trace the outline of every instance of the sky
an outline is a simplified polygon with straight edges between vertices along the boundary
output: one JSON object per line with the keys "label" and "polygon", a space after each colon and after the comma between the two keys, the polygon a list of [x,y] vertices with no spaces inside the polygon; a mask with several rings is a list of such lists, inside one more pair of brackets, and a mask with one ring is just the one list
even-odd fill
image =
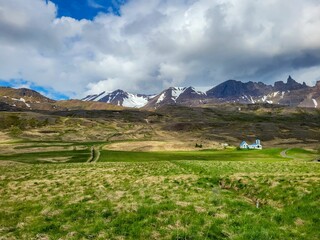
{"label": "sky", "polygon": [[121,89],[134,93],[158,93],[169,86],[183,86],[206,87],[214,86],[229,79],[245,81],[260,81],[271,85],[276,81],[285,81],[289,74],[299,82],[305,82],[312,87],[320,77],[320,0],[314,0],[138,0],[0,0],[0,85],[18,87],[23,86],[38,90],[55,99],[68,98],[78,98],[91,94]]}

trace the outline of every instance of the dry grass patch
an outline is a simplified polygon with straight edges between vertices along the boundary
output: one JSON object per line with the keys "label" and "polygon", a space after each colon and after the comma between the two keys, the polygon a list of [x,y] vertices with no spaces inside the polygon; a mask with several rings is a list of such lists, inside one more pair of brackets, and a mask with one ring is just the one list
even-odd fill
{"label": "dry grass patch", "polygon": [[104,146],[103,150],[124,151],[132,151],[145,152],[168,151],[166,152],[175,151],[192,151],[201,150],[201,148],[195,148],[196,144],[202,145],[204,149],[223,149],[222,145],[218,142],[199,139],[193,138],[187,135],[181,136],[176,136],[172,133],[167,132],[162,134],[167,137],[156,137],[161,140],[157,140],[159,139],[144,141],[137,138],[136,141],[120,142],[115,142]]}
{"label": "dry grass patch", "polygon": [[137,142],[124,142],[114,143],[106,145],[103,149],[107,150],[126,151],[139,151],[143,152],[150,151],[181,151],[194,150],[194,145],[189,142],[169,141],[139,141]]}

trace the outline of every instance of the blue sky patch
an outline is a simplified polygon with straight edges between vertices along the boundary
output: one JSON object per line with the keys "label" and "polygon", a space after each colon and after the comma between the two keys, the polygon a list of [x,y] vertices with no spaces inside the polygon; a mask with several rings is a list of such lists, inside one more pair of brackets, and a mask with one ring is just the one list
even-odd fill
{"label": "blue sky patch", "polygon": [[67,95],[60,93],[56,91],[51,88],[47,88],[40,86],[28,81],[20,79],[13,79],[15,80],[6,81],[0,80],[0,86],[3,87],[22,88],[26,88],[34,90],[47,97],[56,100],[66,100],[70,98]]}
{"label": "blue sky patch", "polygon": [[126,0],[49,0],[58,6],[58,17],[62,17],[65,16],[74,18],[79,20],[84,19],[92,20],[97,14],[101,12],[106,13],[112,13],[116,15],[120,15],[120,6],[126,2]]}

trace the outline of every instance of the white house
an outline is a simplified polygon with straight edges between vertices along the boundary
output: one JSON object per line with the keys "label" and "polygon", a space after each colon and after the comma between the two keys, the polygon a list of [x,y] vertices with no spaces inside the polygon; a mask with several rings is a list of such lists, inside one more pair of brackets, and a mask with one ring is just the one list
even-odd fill
{"label": "white house", "polygon": [[260,141],[258,138],[255,143],[250,145],[248,144],[244,141],[240,144],[240,149],[255,149],[262,150],[262,146]]}
{"label": "white house", "polygon": [[244,141],[240,144],[240,148],[243,149],[248,149],[248,144]]}

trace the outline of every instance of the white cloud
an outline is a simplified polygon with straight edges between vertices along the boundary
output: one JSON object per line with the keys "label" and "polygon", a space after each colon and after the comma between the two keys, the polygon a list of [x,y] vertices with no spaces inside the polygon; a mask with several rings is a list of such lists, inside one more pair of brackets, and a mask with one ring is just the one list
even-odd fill
{"label": "white cloud", "polygon": [[9,81],[11,79],[25,79],[39,85],[50,87],[73,97],[105,90],[111,91],[118,88],[135,92],[155,93],[170,85],[212,86],[230,78],[236,78],[240,80],[258,80],[272,82],[285,75],[291,74],[299,80],[311,83],[320,78],[319,68],[320,56],[320,2],[315,0],[272,0],[268,1],[256,0],[186,0],[182,1],[140,0],[132,0],[121,7],[121,17],[110,14],[100,14],[93,21],[85,20],[79,21],[68,17],[56,18],[56,6],[49,1],[47,5],[44,0],[0,0],[0,79]]}
{"label": "white cloud", "polygon": [[93,8],[101,9],[102,8],[106,8],[104,6],[98,3],[94,0],[87,0],[88,5]]}

